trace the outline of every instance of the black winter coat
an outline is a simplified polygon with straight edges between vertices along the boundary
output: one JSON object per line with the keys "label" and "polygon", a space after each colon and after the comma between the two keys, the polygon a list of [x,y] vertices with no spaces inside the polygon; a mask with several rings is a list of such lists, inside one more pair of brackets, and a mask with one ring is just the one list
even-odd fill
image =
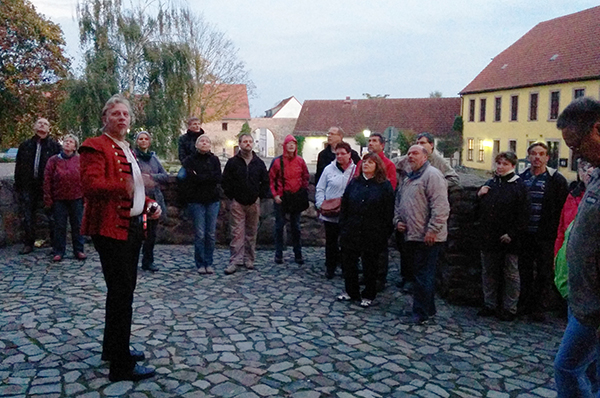
{"label": "black winter coat", "polygon": [[[527,227],[529,219],[529,197],[527,188],[522,179],[512,173],[501,177],[497,176],[487,181],[484,185],[490,188],[488,193],[478,198],[480,227],[481,250],[488,252],[500,252],[517,253],[522,243]],[[508,244],[500,243],[500,237],[507,233],[512,241]]]}
{"label": "black winter coat", "polygon": [[[62,146],[49,136],[42,140],[36,135],[20,144],[17,154],[15,168],[15,189],[19,192],[39,189],[41,193],[44,178],[44,173],[45,167],[49,158],[61,152]],[[38,175],[37,179],[34,179],[34,166],[38,140],[41,142],[41,151],[39,163]]]}
{"label": "black winter coat", "polygon": [[388,239],[393,230],[394,194],[391,183],[387,180],[379,184],[372,179],[368,180],[361,174],[348,185],[343,196],[340,217],[340,239],[342,248],[347,248],[378,252],[384,250],[388,243]]}
{"label": "black winter coat", "polygon": [[198,132],[194,132],[189,130],[183,135],[179,137],[178,146],[178,157],[181,163],[189,156],[194,155],[197,151],[195,145],[197,138],[205,133],[203,129]]}
{"label": "black winter coat", "polygon": [[252,159],[247,166],[245,159],[239,153],[235,156],[229,159],[224,169],[223,175],[222,186],[225,194],[229,199],[233,199],[243,205],[249,205],[255,203],[258,197],[263,198],[267,198],[269,191],[269,176],[264,162],[254,153]]}
{"label": "black winter coat", "polygon": [[[331,146],[329,145],[318,154],[317,165],[315,177],[315,186],[316,186],[325,168],[330,164],[336,159],[336,154],[331,150]],[[351,158],[355,164],[359,164],[358,163],[361,159],[359,155],[355,150],[351,149]]]}
{"label": "black winter coat", "polygon": [[203,154],[198,152],[184,159],[183,166],[186,170],[186,178],[180,182],[180,194],[185,202],[190,203],[197,203],[208,204],[220,200],[220,193],[219,186],[222,177],[220,160],[215,155],[210,152]]}

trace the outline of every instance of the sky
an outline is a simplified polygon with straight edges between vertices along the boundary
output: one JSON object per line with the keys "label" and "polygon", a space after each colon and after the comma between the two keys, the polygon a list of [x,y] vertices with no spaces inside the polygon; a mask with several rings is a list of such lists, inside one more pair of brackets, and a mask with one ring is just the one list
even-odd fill
{"label": "sky", "polygon": [[[294,96],[300,101],[322,99],[364,98],[363,93],[387,95],[391,98],[427,98],[431,92],[438,91],[446,97],[454,97],[474,79],[492,59],[541,22],[597,6],[597,1],[587,0],[373,0],[369,1],[357,0],[198,0],[187,3],[192,9],[232,40],[256,87],[250,99],[251,116],[258,117],[283,99]],[[72,66],[77,67],[81,59],[76,14],[77,0],[31,0],[39,13],[61,26],[65,35],[67,53],[74,61]]]}

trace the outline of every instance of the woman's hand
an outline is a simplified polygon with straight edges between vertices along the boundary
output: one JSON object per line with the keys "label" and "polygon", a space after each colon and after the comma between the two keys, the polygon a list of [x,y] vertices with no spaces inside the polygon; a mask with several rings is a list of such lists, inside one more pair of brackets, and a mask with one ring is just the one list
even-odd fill
{"label": "woman's hand", "polygon": [[281,197],[278,195],[277,194],[274,198],[275,203],[280,204],[282,203]]}
{"label": "woman's hand", "polygon": [[488,193],[490,188],[487,186],[482,186],[479,191],[478,190],[477,196],[480,197]]}
{"label": "woman's hand", "polygon": [[406,224],[401,222],[398,222],[397,227],[396,227],[399,232],[405,232],[406,230]]}

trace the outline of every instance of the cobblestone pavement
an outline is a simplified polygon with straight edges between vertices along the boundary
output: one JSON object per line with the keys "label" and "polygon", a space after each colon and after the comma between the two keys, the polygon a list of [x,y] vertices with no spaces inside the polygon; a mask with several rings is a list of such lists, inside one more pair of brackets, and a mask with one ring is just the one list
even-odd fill
{"label": "cobblestone pavement", "polygon": [[[89,398],[115,396],[144,397],[364,397],[555,397],[552,364],[565,323],[555,318],[545,324],[505,323],[476,317],[476,308],[450,306],[439,299],[436,323],[426,326],[409,326],[402,323],[399,314],[410,307],[410,300],[391,284],[377,299],[378,305],[367,309],[335,301],[334,296],[344,288],[341,276],[329,281],[324,278],[324,249],[305,248],[306,265],[298,266],[288,257],[284,265],[274,265],[272,251],[259,251],[255,271],[240,270],[230,277],[223,274],[229,251],[222,249],[216,251],[217,274],[202,277],[195,272],[191,246],[158,246],[156,263],[162,271],[152,274],[140,271],[136,293],[132,337],[132,347],[145,351],[146,363],[156,368],[157,376],[144,382],[108,382],[108,364],[100,359],[103,328],[105,288],[97,254],[91,250],[85,264],[69,258],[58,264],[51,263],[48,249],[37,250],[30,256],[17,256],[18,246],[0,249],[0,397],[74,397]],[[393,280],[398,270],[392,267]]]}

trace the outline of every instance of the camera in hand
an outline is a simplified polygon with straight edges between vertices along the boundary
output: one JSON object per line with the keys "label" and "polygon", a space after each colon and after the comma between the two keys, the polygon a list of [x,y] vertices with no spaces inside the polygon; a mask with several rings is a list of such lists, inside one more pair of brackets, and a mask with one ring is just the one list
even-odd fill
{"label": "camera in hand", "polygon": [[159,206],[157,202],[153,202],[148,208],[148,213],[149,215],[153,215],[157,211]]}

